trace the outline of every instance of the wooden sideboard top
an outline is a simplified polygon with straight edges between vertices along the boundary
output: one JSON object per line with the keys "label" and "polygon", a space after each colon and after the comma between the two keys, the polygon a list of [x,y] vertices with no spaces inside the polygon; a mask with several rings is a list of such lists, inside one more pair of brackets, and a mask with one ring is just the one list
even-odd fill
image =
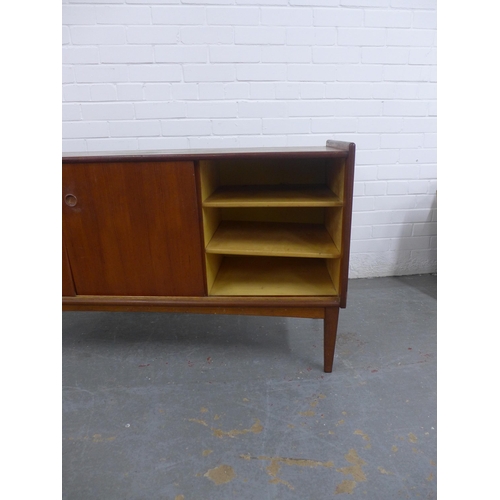
{"label": "wooden sideboard top", "polygon": [[[148,160],[153,161],[170,161],[189,160],[193,161],[201,159],[216,159],[220,157],[256,158],[273,156],[277,158],[284,157],[294,156],[295,158],[312,156],[319,157],[347,157],[349,152],[348,148],[343,149],[335,147],[322,146],[320,147],[292,147],[270,148],[245,148],[223,149],[203,149],[140,151],[86,152],[80,152],[64,153],[61,160],[65,163],[93,162],[134,161]],[[349,143],[338,143],[341,144],[349,145]]]}

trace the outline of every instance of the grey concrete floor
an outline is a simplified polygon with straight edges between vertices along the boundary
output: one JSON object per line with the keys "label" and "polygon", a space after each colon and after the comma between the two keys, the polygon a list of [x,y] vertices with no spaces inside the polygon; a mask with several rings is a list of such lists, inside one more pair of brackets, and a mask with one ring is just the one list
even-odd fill
{"label": "grey concrete floor", "polygon": [[317,500],[326,498],[377,499],[436,498],[436,275],[350,280],[347,309],[341,310],[333,374],[322,372],[322,320],[262,317],[137,313],[63,312],[63,464],[63,499],[158,500],[288,499]]}

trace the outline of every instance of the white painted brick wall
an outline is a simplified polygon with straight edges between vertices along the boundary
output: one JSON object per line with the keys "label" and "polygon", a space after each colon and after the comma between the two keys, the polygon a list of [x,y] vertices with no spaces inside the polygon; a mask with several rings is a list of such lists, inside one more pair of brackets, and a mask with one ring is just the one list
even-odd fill
{"label": "white painted brick wall", "polygon": [[436,272],[437,81],[436,0],[65,0],[62,7],[63,151],[87,151],[235,147],[305,146],[323,145],[327,139],[354,141],[357,145],[351,261],[351,277],[364,277]]}

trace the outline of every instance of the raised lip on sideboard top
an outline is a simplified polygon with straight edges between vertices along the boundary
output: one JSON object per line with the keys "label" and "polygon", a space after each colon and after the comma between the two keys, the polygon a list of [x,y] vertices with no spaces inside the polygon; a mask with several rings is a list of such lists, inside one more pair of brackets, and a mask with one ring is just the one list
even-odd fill
{"label": "raised lip on sideboard top", "polygon": [[138,161],[142,160],[157,161],[199,160],[204,159],[215,159],[220,157],[229,158],[233,157],[244,158],[254,158],[274,156],[275,157],[287,157],[292,156],[296,158],[301,157],[347,157],[349,152],[348,149],[337,149],[332,147],[322,146],[317,147],[296,147],[262,148],[195,149],[179,150],[129,151],[83,152],[73,152],[63,153],[61,161],[70,163],[96,161],[104,162],[121,161]]}

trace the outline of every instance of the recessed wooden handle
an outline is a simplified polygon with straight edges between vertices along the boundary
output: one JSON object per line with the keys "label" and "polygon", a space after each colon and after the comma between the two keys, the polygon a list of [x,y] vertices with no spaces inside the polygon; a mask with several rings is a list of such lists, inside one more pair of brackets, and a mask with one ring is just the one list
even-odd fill
{"label": "recessed wooden handle", "polygon": [[65,202],[67,206],[74,207],[77,203],[77,199],[74,195],[70,194],[67,194],[65,197]]}

